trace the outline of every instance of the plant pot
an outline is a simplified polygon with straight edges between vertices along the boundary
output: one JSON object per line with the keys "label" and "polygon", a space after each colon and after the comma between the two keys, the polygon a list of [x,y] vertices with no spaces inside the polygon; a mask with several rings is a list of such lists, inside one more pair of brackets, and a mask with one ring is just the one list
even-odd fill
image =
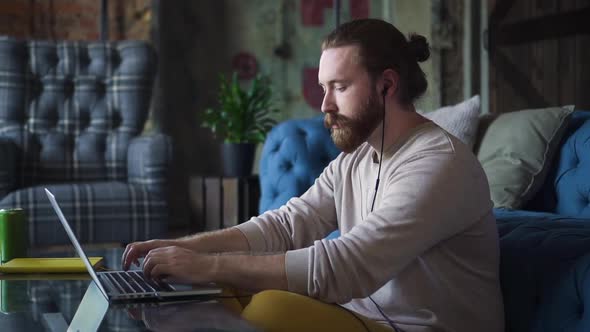
{"label": "plant pot", "polygon": [[222,146],[223,170],[223,175],[229,177],[242,177],[251,175],[252,171],[256,148],[256,144],[252,143],[224,143]]}

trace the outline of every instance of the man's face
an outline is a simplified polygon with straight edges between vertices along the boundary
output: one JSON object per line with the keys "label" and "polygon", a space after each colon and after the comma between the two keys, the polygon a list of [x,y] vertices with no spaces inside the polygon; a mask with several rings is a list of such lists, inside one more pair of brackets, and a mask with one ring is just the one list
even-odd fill
{"label": "man's face", "polygon": [[336,146],[344,152],[349,153],[365,142],[381,121],[381,106],[374,82],[370,78],[368,73],[360,63],[357,46],[345,46],[336,48],[330,48],[323,51],[320,61],[318,80],[324,91],[324,97],[321,110],[325,114],[324,125],[331,130],[331,136]]}

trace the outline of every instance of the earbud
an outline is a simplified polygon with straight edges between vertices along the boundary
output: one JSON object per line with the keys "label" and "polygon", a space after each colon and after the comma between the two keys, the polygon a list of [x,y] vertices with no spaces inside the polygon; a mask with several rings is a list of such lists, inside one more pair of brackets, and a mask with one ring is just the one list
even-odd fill
{"label": "earbud", "polygon": [[385,85],[382,91],[382,96],[385,97],[389,88],[389,86],[387,85]]}

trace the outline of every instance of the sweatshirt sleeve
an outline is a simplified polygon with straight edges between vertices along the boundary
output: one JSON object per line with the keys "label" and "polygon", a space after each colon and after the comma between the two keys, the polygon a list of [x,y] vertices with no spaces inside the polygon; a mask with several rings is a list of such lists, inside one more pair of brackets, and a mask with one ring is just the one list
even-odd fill
{"label": "sweatshirt sleeve", "polygon": [[363,298],[371,295],[423,253],[448,238],[464,230],[490,212],[491,204],[487,180],[482,170],[471,160],[459,160],[453,153],[439,153],[414,157],[406,162],[382,182],[383,190],[376,204],[376,209],[347,233],[334,240],[317,240],[309,247],[286,252],[286,267],[289,290],[329,302],[345,303],[354,298]]}
{"label": "sweatshirt sleeve", "polygon": [[251,251],[258,252],[281,252],[310,246],[314,240],[322,238],[338,228],[334,199],[334,169],[340,157],[328,165],[310,188],[300,197],[291,198],[287,203],[278,209],[269,211],[246,222],[235,227],[246,236]]}

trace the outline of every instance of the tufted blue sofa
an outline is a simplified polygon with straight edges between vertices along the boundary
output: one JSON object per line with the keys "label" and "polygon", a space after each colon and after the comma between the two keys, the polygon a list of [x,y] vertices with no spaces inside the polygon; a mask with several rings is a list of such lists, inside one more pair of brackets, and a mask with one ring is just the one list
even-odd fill
{"label": "tufted blue sofa", "polygon": [[[515,332],[590,331],[590,310],[585,310],[585,306],[590,306],[590,112],[577,111],[572,114],[567,131],[561,143],[561,148],[540,191],[523,210],[495,209],[501,248],[501,263],[500,270],[506,317],[506,331]],[[300,195],[310,186],[323,169],[338,153],[322,123],[322,116],[313,119],[289,120],[279,124],[269,133],[262,152],[260,164],[261,195],[260,212],[281,207],[290,197]]]}
{"label": "tufted blue sofa", "polygon": [[171,139],[163,134],[140,135],[149,113],[152,85],[156,68],[156,54],[148,43],[138,41],[106,42],[68,42],[26,41],[0,36],[0,208],[22,207],[27,214],[29,241],[32,246],[52,245],[69,243],[65,233],[60,226],[43,190],[45,186],[54,193],[64,212],[82,242],[126,242],[164,236],[167,229],[166,174],[171,158]]}
{"label": "tufted blue sofa", "polygon": [[340,152],[333,143],[329,133],[323,126],[323,116],[313,118],[285,121],[275,126],[268,135],[262,150],[259,168],[261,191],[259,206],[259,212],[278,208],[285,203],[292,197],[301,195],[310,187],[329,162],[337,157]]}

